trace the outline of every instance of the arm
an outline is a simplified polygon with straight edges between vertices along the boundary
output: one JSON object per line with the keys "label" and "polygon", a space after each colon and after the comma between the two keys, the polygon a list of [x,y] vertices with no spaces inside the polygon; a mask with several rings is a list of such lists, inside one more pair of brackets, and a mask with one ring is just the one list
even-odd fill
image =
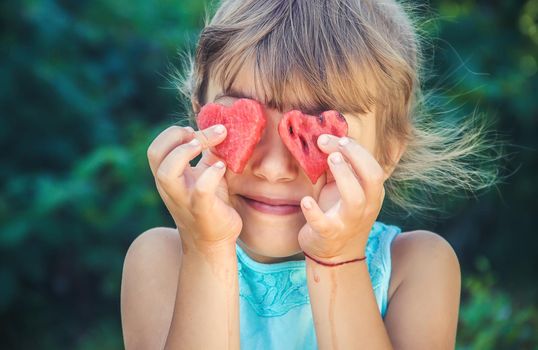
{"label": "arm", "polygon": [[214,252],[213,261],[207,261],[204,257],[188,251],[184,255],[177,229],[163,228],[155,228],[145,232],[136,239],[130,247],[125,259],[122,279],[121,298],[121,311],[124,342],[126,350],[149,349],[162,349],[166,346],[175,349],[200,349],[204,348],[219,349],[239,349],[238,302],[237,279],[237,259],[234,251],[222,249]]}
{"label": "arm", "polygon": [[461,282],[460,268],[457,256],[448,242],[440,236],[434,233],[425,231],[406,232],[398,236],[392,244],[392,261],[397,273],[402,276],[402,281],[397,284],[385,316],[385,324],[396,349],[454,349],[455,347],[460,300]]}
{"label": "arm", "polygon": [[[143,235],[145,239],[137,239],[129,249],[124,266],[124,283],[122,287],[122,317],[126,347],[130,349],[191,349],[239,349],[238,283],[237,260],[235,253],[235,242],[241,231],[242,219],[230,204],[227,182],[224,177],[227,166],[208,149],[224,141],[226,130],[221,124],[197,132],[187,127],[171,126],[159,134],[148,148],[148,159],[158,192],[175,222],[175,252],[154,243],[160,240],[151,235]],[[163,258],[165,251],[172,256],[182,255],[180,264],[173,264],[172,259]],[[205,149],[196,167],[191,167],[190,162]],[[172,266],[176,267],[175,274],[168,272]],[[160,315],[159,308],[169,311]],[[163,299],[158,297],[164,294],[169,298]]]}
{"label": "arm", "polygon": [[[307,263],[308,283],[314,320],[319,344],[322,349],[332,349],[342,346],[346,348],[399,349],[446,349],[454,347],[459,301],[460,282],[459,263],[450,245],[440,237],[434,234],[422,232],[410,234],[395,256],[393,267],[403,271],[401,281],[393,294],[384,325],[377,309],[370,280],[364,264],[351,263],[335,267],[316,266],[312,260]],[[336,184],[327,182],[321,190],[318,203],[307,195],[301,200],[301,207],[307,222],[300,230],[298,240],[303,251],[317,260],[327,263],[349,261],[358,257],[359,252],[364,252],[371,228],[379,214],[385,194],[383,183],[391,173],[382,167],[368,150],[350,138],[331,135],[321,135],[318,139],[318,147],[328,155],[328,163]]]}
{"label": "arm", "polygon": [[201,252],[193,250],[184,251],[180,272],[173,317],[166,343],[165,349],[239,349],[239,306],[237,260],[235,246],[225,246],[209,252]]}
{"label": "arm", "polygon": [[162,349],[165,343],[172,316],[181,259],[181,246],[179,237],[176,230],[169,228],[157,227],[146,231],[137,237],[129,248],[124,261],[121,286],[121,320],[125,349],[129,350],[148,349]]}
{"label": "arm", "polygon": [[376,303],[366,265],[363,261],[334,267],[325,267],[307,259],[307,276],[317,337],[320,349],[349,349],[353,348],[384,349],[454,349],[458,314],[460,289],[460,276],[458,260],[449,244],[439,236],[431,233],[419,231],[403,234],[393,242],[393,266],[398,269],[398,284],[392,297],[383,323]]}
{"label": "arm", "polygon": [[377,306],[365,261],[355,262],[334,267],[321,266],[307,258],[307,278],[311,304],[319,349],[352,349],[356,348],[373,349],[392,349],[391,344]]}

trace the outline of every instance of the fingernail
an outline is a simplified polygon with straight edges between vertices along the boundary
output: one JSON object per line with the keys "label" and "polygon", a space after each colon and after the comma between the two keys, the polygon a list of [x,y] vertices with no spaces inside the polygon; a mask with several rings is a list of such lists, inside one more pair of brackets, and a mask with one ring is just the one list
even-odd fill
{"label": "fingernail", "polygon": [[308,199],[306,200],[304,200],[303,203],[303,207],[307,209],[311,209],[312,208],[312,204],[310,200]]}
{"label": "fingernail", "polygon": [[220,125],[216,125],[213,129],[213,130],[216,134],[220,134],[224,133],[225,129],[224,126],[219,124]]}
{"label": "fingernail", "polygon": [[221,161],[217,161],[214,165],[214,167],[221,169],[224,168],[224,163]]}
{"label": "fingernail", "polygon": [[200,145],[200,141],[197,139],[195,138],[189,142],[190,145],[194,147],[198,146]]}
{"label": "fingernail", "polygon": [[329,141],[329,137],[327,135],[323,134],[319,136],[319,141],[318,139],[319,144],[326,145],[327,145]]}
{"label": "fingernail", "polygon": [[331,162],[335,164],[337,164],[341,162],[342,160],[342,155],[341,157],[340,153],[333,153],[331,156]]}
{"label": "fingernail", "polygon": [[344,137],[340,139],[338,143],[339,143],[339,145],[343,147],[344,146],[348,144],[349,143],[349,139],[346,137]]}

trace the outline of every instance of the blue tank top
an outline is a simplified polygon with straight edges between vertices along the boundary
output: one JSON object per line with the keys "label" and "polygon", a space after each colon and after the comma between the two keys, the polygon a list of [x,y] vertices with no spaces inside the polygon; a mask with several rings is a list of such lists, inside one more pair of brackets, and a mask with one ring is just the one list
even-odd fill
{"label": "blue tank top", "polygon": [[[241,349],[277,349],[281,350],[292,349],[317,349],[317,344],[307,285],[306,272],[306,264],[304,260],[265,264],[257,262],[250,258],[240,246],[236,244],[236,249],[238,260],[240,306],[240,331]],[[385,316],[388,300],[388,291],[391,273],[391,260],[390,247],[395,236],[401,232],[400,228],[375,221],[368,239],[366,249],[366,260],[376,300],[382,317]]]}

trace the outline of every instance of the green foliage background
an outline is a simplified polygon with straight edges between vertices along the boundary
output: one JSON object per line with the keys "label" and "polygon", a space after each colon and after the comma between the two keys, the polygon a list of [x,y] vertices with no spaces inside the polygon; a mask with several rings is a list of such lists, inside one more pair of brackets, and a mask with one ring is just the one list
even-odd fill
{"label": "green foliage background", "polygon": [[[122,349],[119,301],[122,264],[127,248],[137,235],[150,227],[174,224],[155,190],[145,152],[152,139],[163,129],[177,121],[182,109],[170,80],[171,66],[182,67],[177,51],[193,46],[203,22],[204,2],[193,0],[172,1],[110,0],[8,0],[0,3],[1,51],[0,66],[0,348],[4,349]],[[538,94],[538,1],[456,1],[434,0],[429,3],[436,20],[427,25],[436,48],[432,62],[436,75],[430,83],[458,118],[473,111],[476,107],[498,121],[496,127],[514,146],[508,148],[510,155],[503,165],[503,175],[512,174],[496,188],[478,198],[451,202],[451,215],[429,221],[393,219],[407,229],[419,227],[439,232],[452,243],[462,263],[463,283],[458,349],[538,349],[538,299],[536,215],[537,194]]]}

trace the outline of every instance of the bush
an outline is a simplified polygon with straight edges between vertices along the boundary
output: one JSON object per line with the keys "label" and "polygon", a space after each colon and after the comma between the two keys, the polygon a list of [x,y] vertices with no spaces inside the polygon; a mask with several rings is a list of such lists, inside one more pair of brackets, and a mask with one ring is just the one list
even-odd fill
{"label": "bush", "polygon": [[462,287],[462,304],[460,310],[457,343],[457,348],[461,350],[474,349],[533,349],[538,345],[538,310],[536,305],[527,300],[519,300],[497,286],[495,277],[490,268],[489,261],[484,257],[480,257],[475,263],[480,274],[464,277]]}

